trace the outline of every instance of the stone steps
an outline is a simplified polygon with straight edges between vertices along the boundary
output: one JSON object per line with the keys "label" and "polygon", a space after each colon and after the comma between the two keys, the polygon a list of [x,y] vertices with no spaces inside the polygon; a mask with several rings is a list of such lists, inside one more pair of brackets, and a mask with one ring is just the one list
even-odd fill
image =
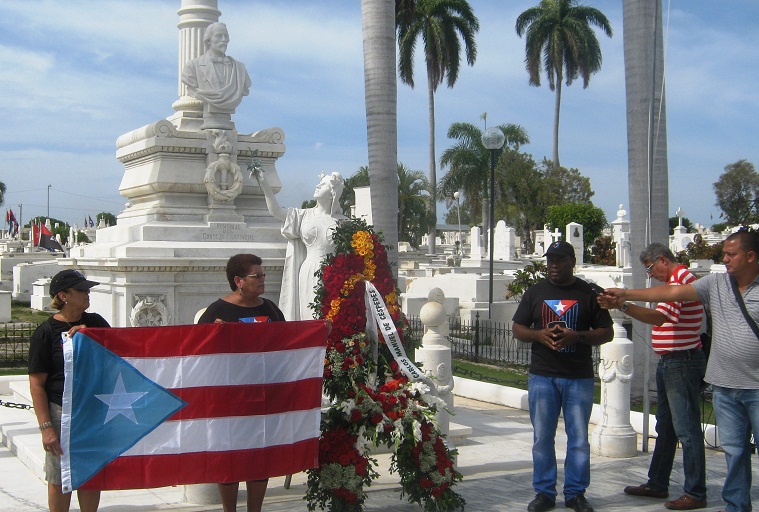
{"label": "stone steps", "polygon": [[[26,466],[41,479],[45,478],[43,470],[45,455],[36,417],[32,409],[22,409],[2,407],[0,426],[0,441]],[[3,377],[0,383],[0,400],[16,404],[32,405],[31,396],[29,389],[28,378],[24,376],[16,376],[11,378]]]}

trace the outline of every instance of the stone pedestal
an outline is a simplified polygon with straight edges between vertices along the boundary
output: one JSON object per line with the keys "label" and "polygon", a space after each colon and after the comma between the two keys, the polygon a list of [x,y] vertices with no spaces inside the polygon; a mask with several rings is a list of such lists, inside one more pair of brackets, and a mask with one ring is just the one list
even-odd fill
{"label": "stone pedestal", "polygon": [[453,412],[454,399],[452,391],[454,384],[452,372],[452,361],[451,350],[446,337],[448,333],[448,318],[444,305],[445,297],[441,289],[437,288],[430,291],[427,303],[420,309],[420,319],[426,328],[422,340],[423,346],[415,351],[415,357],[423,366],[424,372],[433,380],[438,397],[444,401],[448,410],[442,409],[437,412],[437,418],[441,432],[447,436],[449,434],[450,416],[449,411]]}
{"label": "stone pedestal", "polygon": [[609,457],[633,457],[637,451],[637,435],[630,423],[630,381],[633,375],[633,343],[626,338],[626,332],[621,322],[621,314],[614,319],[614,340],[601,346],[601,363],[599,367],[599,376],[601,380],[601,401],[602,419],[592,433],[591,450],[594,454]]}
{"label": "stone pedestal", "polygon": [[233,131],[182,131],[166,120],[161,120],[124,135],[117,140],[117,156],[125,168],[119,191],[130,203],[118,216],[117,225],[98,230],[96,243],[72,248],[69,257],[60,260],[61,264],[78,268],[89,278],[102,283],[91,291],[91,310],[101,314],[114,326],[191,324],[198,310],[230,292],[224,271],[227,259],[236,253],[254,253],[262,258],[267,272],[266,297],[278,301],[286,243],[280,232],[281,223],[269,215],[259,186],[247,169],[250,164],[263,168],[275,191],[281,187],[275,165],[277,159],[285,153],[283,130],[274,128],[243,136]]}
{"label": "stone pedestal", "polygon": [[[221,500],[217,484],[195,484],[193,485],[187,485],[183,486],[183,494],[182,498],[184,502],[202,505],[217,505],[221,503]],[[243,482],[238,497],[238,501],[241,499],[245,500],[245,485]]]}
{"label": "stone pedestal", "polygon": [[0,291],[0,322],[9,322],[11,318],[11,291]]}

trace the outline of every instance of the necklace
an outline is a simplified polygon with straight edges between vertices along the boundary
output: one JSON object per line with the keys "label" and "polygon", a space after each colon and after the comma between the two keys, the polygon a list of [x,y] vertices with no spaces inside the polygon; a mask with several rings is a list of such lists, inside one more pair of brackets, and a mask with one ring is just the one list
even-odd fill
{"label": "necklace", "polygon": [[81,323],[81,318],[79,321],[75,321],[74,325],[67,320],[65,318],[62,314],[58,313],[57,312],[57,316],[60,317],[59,321],[66,323],[69,328],[69,330],[71,329],[76,325],[80,325]]}

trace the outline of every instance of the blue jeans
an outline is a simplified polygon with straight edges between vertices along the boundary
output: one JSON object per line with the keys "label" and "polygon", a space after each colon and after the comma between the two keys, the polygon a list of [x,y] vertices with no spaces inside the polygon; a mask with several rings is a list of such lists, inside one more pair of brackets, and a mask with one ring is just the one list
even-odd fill
{"label": "blue jeans", "polygon": [[751,432],[759,432],[759,389],[736,389],[713,386],[713,403],[716,415],[719,441],[725,453],[727,468],[727,472],[722,493],[723,500],[727,503],[727,511],[732,512],[747,512],[752,510],[750,493],[752,480],[751,459],[751,446],[750,442]]}
{"label": "blue jeans", "polygon": [[705,451],[700,416],[700,384],[705,372],[706,360],[704,353],[700,351],[684,354],[679,358],[673,358],[659,361],[656,372],[658,404],[656,419],[657,438],[648,474],[649,478],[648,486],[656,490],[667,491],[678,441],[683,445],[684,493],[699,500],[706,500]]}
{"label": "blue jeans", "polygon": [[555,437],[559,416],[563,411],[565,430],[567,437],[567,449],[564,466],[565,474],[563,493],[566,501],[584,493],[590,482],[590,445],[588,439],[588,427],[593,401],[594,380],[590,378],[584,379],[574,379],[547,377],[530,374],[528,382],[528,396],[530,416],[534,431],[533,458],[533,484],[535,491],[552,497],[556,497],[557,465],[555,447]]}

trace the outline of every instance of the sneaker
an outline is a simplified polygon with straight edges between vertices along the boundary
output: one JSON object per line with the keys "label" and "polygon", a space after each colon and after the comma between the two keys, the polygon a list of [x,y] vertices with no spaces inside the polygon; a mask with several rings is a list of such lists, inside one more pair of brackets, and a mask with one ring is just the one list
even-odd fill
{"label": "sneaker", "polygon": [[542,512],[553,509],[555,506],[555,500],[547,495],[542,493],[538,493],[534,499],[529,503],[527,508],[528,512]]}
{"label": "sneaker", "polygon": [[624,493],[629,495],[638,496],[652,497],[657,498],[668,498],[668,491],[658,491],[653,489],[647,484],[643,484],[638,486],[628,486],[624,488]]}
{"label": "sneaker", "polygon": [[690,510],[706,508],[707,506],[707,500],[699,500],[688,495],[684,495],[679,498],[675,500],[669,501],[664,504],[665,508],[672,510]]}
{"label": "sneaker", "polygon": [[565,501],[566,508],[571,508],[577,512],[593,512],[593,508],[586,499],[584,494],[580,494],[575,496],[569,500]]}

